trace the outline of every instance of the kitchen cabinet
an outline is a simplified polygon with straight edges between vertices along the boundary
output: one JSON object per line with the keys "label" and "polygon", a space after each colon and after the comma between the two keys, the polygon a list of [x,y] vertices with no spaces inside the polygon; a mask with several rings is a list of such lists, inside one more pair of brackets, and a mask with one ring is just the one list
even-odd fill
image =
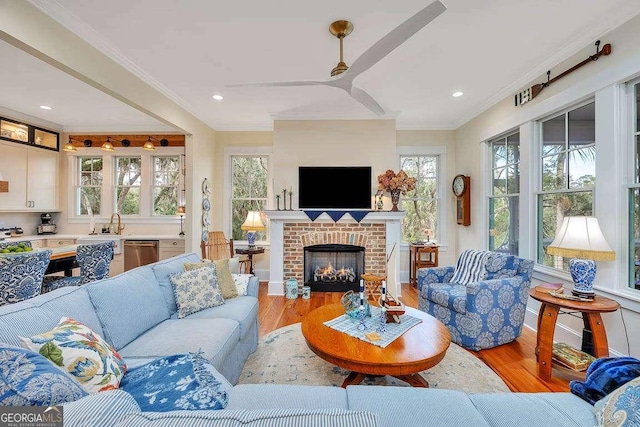
{"label": "kitchen cabinet", "polygon": [[178,255],[185,254],[185,241],[182,239],[165,239],[159,241],[159,247],[158,256],[159,260],[164,260],[172,257]]}
{"label": "kitchen cabinet", "polygon": [[111,262],[109,270],[109,276],[112,277],[118,274],[120,274],[124,272],[124,256],[121,252],[120,254],[114,254],[114,258]]}
{"label": "kitchen cabinet", "polygon": [[18,143],[30,145],[51,150],[59,151],[59,133],[23,123],[0,117],[0,139],[14,141]]}
{"label": "kitchen cabinet", "polygon": [[55,239],[50,238],[46,239],[46,247],[51,248],[73,245],[76,243],[75,239]]}
{"label": "kitchen cabinet", "polygon": [[51,151],[10,143],[0,142],[0,173],[5,181],[9,181],[9,192],[0,193],[0,211],[30,211],[41,212],[58,210],[58,152]]}

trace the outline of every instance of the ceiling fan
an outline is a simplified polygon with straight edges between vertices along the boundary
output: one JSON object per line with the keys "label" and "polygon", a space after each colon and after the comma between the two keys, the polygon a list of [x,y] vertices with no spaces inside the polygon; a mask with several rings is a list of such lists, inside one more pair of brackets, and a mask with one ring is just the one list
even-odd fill
{"label": "ceiling fan", "polygon": [[343,89],[355,99],[377,115],[384,115],[385,111],[372,96],[363,90],[353,85],[353,81],[356,77],[370,68],[424,27],[444,12],[446,8],[440,1],[436,0],[415,14],[383,37],[356,59],[349,68],[343,61],[343,39],[353,31],[353,26],[349,21],[341,20],[332,23],[329,28],[330,32],[340,40],[340,61],[331,73],[332,78],[328,80],[316,80],[236,84],[227,85],[227,87],[262,87],[323,85]]}

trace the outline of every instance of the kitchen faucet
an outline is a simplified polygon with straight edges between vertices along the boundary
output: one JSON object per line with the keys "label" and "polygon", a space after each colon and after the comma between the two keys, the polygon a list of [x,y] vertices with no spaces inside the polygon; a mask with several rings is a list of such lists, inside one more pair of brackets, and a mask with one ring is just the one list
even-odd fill
{"label": "kitchen faucet", "polygon": [[121,217],[119,213],[115,212],[111,215],[109,226],[109,230],[111,230],[111,227],[115,224],[113,223],[114,215],[117,216],[117,229],[116,234],[121,235],[122,231],[122,230],[126,227],[121,225]]}

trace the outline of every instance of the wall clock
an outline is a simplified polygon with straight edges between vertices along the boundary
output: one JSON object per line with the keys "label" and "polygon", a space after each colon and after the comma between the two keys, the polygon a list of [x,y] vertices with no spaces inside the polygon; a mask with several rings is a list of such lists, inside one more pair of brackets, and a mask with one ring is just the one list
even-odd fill
{"label": "wall clock", "polygon": [[469,226],[471,222],[470,207],[470,177],[460,174],[454,177],[452,184],[452,188],[453,192],[456,197],[456,221],[458,225]]}

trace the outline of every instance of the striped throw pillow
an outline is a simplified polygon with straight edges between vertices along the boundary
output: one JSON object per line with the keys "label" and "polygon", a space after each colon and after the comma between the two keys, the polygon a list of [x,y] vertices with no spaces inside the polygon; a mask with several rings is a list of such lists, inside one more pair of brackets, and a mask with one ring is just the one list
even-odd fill
{"label": "striped throw pillow", "polygon": [[462,252],[457,262],[454,274],[450,281],[452,283],[467,284],[477,282],[485,279],[486,273],[485,265],[488,253],[488,251],[467,249]]}

